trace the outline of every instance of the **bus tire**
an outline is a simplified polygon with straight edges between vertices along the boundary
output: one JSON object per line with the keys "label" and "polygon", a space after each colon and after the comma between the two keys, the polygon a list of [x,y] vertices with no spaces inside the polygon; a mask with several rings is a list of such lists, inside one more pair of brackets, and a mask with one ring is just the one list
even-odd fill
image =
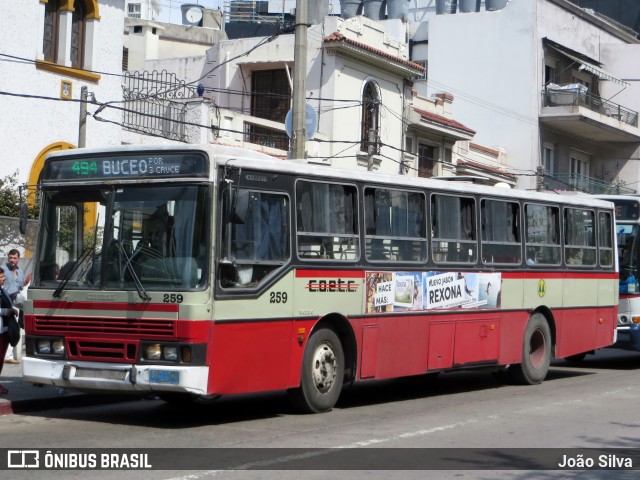
{"label": "bus tire", "polygon": [[547,375],[549,369],[551,358],[551,335],[549,325],[544,315],[535,312],[529,319],[525,331],[523,341],[522,363],[518,365],[514,365],[509,368],[509,373],[511,377],[516,383],[524,385],[532,385],[541,383]]}
{"label": "bus tire", "polygon": [[293,405],[299,410],[308,413],[320,413],[330,411],[336,403],[340,394],[343,384],[345,359],[341,342],[335,332],[328,328],[321,328],[313,333],[310,337],[304,352],[301,372],[300,387],[289,391],[289,395]]}

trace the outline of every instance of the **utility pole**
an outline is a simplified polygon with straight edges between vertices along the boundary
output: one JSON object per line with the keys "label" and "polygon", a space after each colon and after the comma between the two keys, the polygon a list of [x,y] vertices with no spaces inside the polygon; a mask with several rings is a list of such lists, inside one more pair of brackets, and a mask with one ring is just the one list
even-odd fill
{"label": "utility pole", "polygon": [[543,165],[538,165],[536,171],[536,191],[542,191],[544,190],[544,186],[545,168]]}
{"label": "utility pole", "polygon": [[292,141],[291,156],[295,159],[300,159],[305,158],[306,144],[306,121],[305,117],[306,99],[307,44],[307,0],[296,0],[296,7],[295,43],[294,48],[293,92],[292,119]]}
{"label": "utility pole", "polygon": [[88,91],[88,87],[84,86],[81,89],[80,117],[79,120],[79,129],[78,148],[82,148],[86,146],[86,131],[87,111]]}

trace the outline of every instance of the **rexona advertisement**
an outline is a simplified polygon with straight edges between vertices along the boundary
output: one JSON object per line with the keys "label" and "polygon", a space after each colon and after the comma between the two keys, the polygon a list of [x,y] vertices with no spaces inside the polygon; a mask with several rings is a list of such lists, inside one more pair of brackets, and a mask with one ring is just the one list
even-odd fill
{"label": "rexona advertisement", "polygon": [[391,312],[462,308],[496,308],[500,306],[501,288],[501,273],[439,272],[366,272],[367,303],[366,308],[368,313],[379,312]]}

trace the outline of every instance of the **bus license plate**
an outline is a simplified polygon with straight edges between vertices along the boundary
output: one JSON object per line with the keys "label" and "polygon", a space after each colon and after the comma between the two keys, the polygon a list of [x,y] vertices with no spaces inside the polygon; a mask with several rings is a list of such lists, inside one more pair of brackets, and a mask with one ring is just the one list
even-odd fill
{"label": "bus license plate", "polygon": [[179,371],[155,370],[150,370],[149,377],[149,383],[154,383],[179,384]]}

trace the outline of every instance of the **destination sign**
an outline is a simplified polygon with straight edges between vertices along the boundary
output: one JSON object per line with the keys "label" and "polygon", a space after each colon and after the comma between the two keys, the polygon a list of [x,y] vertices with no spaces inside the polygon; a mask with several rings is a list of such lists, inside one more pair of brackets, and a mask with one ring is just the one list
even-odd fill
{"label": "destination sign", "polygon": [[109,156],[56,158],[48,160],[44,168],[43,180],[64,180],[153,178],[196,176],[207,176],[208,172],[207,159],[202,153],[161,153]]}
{"label": "destination sign", "polygon": [[615,208],[615,212],[616,220],[638,220],[640,217],[640,204],[637,200],[619,199],[614,200]]}

